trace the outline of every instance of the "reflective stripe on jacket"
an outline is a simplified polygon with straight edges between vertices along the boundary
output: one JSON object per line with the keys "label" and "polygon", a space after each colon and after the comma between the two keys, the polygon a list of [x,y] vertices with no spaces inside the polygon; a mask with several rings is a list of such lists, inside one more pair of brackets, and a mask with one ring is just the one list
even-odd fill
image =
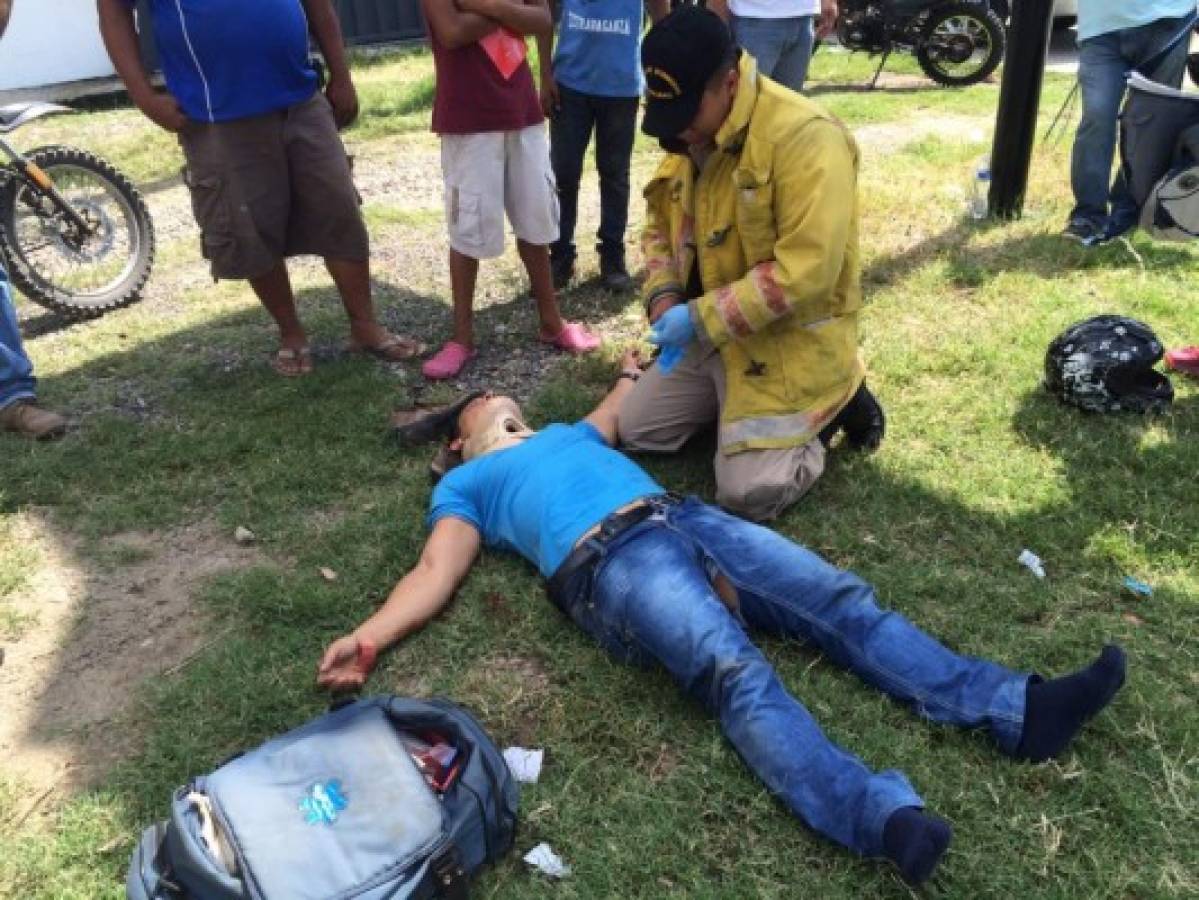
{"label": "reflective stripe on jacket", "polygon": [[664,293],[683,293],[697,259],[703,294],[689,303],[699,341],[720,349],[728,391],[720,422],[720,445],[724,453],[802,445],[808,442],[850,399],[865,375],[858,351],[858,316],[861,306],[856,145],[845,127],[811,101],[759,75],[752,57],[742,52],[738,94],[701,173],[687,156],[668,154],[646,188],[647,220],[642,239],[647,271],[645,295],[648,304]]}

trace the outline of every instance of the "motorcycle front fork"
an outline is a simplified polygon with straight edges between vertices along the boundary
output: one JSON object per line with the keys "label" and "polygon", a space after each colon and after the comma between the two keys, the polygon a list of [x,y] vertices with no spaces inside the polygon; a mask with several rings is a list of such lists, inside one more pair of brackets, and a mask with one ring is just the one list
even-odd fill
{"label": "motorcycle front fork", "polygon": [[22,155],[1,138],[0,141],[0,151],[9,157],[11,166],[18,175],[23,175],[26,181],[35,187],[52,201],[55,207],[83,234],[90,234],[94,229],[71,205],[61,194],[45,171],[35,163]]}

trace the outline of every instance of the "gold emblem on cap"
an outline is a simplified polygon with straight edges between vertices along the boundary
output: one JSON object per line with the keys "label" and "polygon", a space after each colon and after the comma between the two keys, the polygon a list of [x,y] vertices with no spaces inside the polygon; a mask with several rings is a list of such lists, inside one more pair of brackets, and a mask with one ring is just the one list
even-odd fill
{"label": "gold emblem on cap", "polygon": [[[646,82],[646,92],[649,97],[659,100],[672,100],[681,97],[683,92],[677,80],[670,74],[655,66],[650,66],[645,69]],[[651,84],[650,79],[657,79],[665,84],[666,89]]]}

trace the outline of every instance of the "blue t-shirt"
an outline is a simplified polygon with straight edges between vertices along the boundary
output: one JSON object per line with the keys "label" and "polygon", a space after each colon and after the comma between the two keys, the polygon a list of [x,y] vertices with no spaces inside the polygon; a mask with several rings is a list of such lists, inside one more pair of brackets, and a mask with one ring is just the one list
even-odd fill
{"label": "blue t-shirt", "polygon": [[279,111],[308,99],[317,87],[317,76],[309,61],[308,24],[301,0],[152,0],[154,37],[167,87],[189,119],[205,122],[221,122]]}
{"label": "blue t-shirt", "polygon": [[1078,0],[1078,40],[1080,41],[1116,31],[1140,27],[1162,19],[1182,18],[1195,10],[1195,0]]}
{"label": "blue t-shirt", "polygon": [[600,433],[587,421],[572,425],[552,424],[516,446],[486,454],[449,472],[433,491],[429,521],[430,527],[449,515],[473,523],[487,545],[516,552],[535,564],[547,579],[557,570],[581,536],[612,512],[640,498],[665,493],[638,465],[607,445]]}
{"label": "blue t-shirt", "polygon": [[640,60],[640,45],[643,15],[643,0],[562,0],[557,43],[553,63],[554,78],[557,82],[577,92],[604,97],[640,97],[644,86]]}

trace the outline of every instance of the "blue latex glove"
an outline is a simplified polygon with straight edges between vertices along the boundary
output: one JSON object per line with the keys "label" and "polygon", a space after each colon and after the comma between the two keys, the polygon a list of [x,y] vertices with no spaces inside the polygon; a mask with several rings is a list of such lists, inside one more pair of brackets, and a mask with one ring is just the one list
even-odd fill
{"label": "blue latex glove", "polygon": [[687,304],[679,304],[668,309],[653,325],[650,332],[649,341],[665,350],[669,347],[673,346],[681,349],[695,339],[695,331],[691,319],[689,308]]}

